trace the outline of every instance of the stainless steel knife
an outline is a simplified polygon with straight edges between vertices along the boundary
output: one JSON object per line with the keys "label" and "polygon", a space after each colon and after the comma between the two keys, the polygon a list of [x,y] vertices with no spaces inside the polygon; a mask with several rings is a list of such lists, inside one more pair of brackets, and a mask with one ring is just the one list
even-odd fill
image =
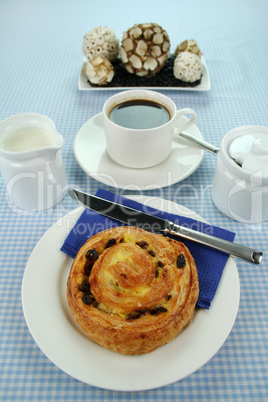
{"label": "stainless steel knife", "polygon": [[69,194],[74,200],[95,211],[110,218],[115,219],[128,225],[135,226],[151,232],[163,232],[179,236],[183,238],[197,242],[248,262],[256,264],[260,264],[263,254],[262,252],[228,241],[222,239],[193,229],[178,225],[170,221],[136,210],[132,208],[91,195],[74,189],[70,189]]}

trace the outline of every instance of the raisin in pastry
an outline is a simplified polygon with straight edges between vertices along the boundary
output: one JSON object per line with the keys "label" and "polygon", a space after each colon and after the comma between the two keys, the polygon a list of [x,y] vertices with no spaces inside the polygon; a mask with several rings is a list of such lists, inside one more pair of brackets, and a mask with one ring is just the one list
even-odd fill
{"label": "raisin in pastry", "polygon": [[94,341],[108,349],[122,354],[137,355],[151,352],[174,339],[185,326],[192,321],[199,292],[199,286],[196,265],[187,247],[182,243],[164,236],[148,232],[139,228],[129,227],[118,227],[103,231],[90,238],[80,249],[74,261],[68,278],[67,291],[67,297],[69,306],[74,318],[88,336]]}

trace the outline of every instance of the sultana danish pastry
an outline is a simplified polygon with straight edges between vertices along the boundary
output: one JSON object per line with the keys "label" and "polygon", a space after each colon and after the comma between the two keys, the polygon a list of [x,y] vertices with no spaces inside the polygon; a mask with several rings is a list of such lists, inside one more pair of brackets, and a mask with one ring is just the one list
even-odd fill
{"label": "sultana danish pastry", "polygon": [[164,236],[148,232],[141,229],[128,226],[109,229],[101,232],[90,238],[80,249],[74,261],[68,278],[67,291],[68,304],[75,319],[87,335],[96,342],[106,348],[122,354],[137,355],[151,352],[170,341],[192,320],[199,291],[197,271],[194,261],[187,247],[182,243]]}

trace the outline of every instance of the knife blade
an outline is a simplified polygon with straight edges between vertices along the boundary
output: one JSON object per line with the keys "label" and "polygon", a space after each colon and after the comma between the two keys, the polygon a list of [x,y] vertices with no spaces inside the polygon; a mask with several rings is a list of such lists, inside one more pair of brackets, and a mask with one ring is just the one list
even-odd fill
{"label": "knife blade", "polygon": [[96,196],[73,189],[69,189],[69,194],[75,201],[80,203],[88,208],[108,217],[119,221],[127,225],[139,227],[150,232],[162,232],[178,236],[199,243],[248,262],[259,265],[262,259],[263,253],[254,249],[213,236],[206,233],[202,232],[176,224],[175,223],[150,214],[145,213],[118,203],[112,202]]}

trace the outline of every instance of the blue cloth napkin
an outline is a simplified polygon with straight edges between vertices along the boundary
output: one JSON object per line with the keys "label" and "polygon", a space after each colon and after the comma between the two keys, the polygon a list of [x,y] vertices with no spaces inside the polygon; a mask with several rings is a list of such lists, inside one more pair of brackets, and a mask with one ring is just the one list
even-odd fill
{"label": "blue cloth napkin", "polygon": [[[189,249],[195,261],[197,267],[199,280],[199,296],[197,306],[201,308],[209,309],[222,275],[223,270],[228,259],[228,255],[212,249],[192,241],[176,237],[174,238],[183,242]],[[124,225],[120,222],[106,217],[91,210],[86,208],[65,240],[61,250],[72,258],[74,258],[81,247],[91,236],[103,230],[121,225]],[[230,241],[234,241],[235,233],[229,231],[221,228],[200,222],[190,218],[157,210],[126,198],[102,189],[99,189],[96,194],[99,197],[148,213],[187,227]]]}

